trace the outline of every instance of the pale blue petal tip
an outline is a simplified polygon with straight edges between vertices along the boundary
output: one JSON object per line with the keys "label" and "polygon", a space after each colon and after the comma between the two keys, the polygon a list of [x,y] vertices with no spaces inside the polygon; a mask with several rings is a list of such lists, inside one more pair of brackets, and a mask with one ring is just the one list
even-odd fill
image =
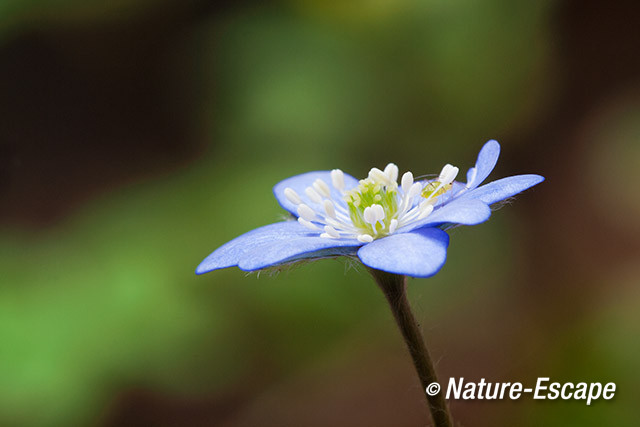
{"label": "pale blue petal tip", "polygon": [[496,203],[514,196],[544,181],[546,179],[540,175],[530,174],[525,175],[519,175],[503,178],[489,183],[479,187],[474,190],[462,195],[459,199],[473,199],[480,200],[489,205]]}
{"label": "pale blue petal tip", "polygon": [[500,154],[500,144],[494,140],[490,140],[484,144],[480,151],[474,168],[470,169],[467,175],[468,182],[467,183],[467,187],[471,190],[475,188],[483,182],[489,175],[492,172],[496,165]]}

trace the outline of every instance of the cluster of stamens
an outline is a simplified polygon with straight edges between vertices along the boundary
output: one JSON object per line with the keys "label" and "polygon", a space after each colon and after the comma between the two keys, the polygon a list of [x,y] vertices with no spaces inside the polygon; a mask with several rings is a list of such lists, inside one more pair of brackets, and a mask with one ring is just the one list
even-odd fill
{"label": "cluster of stamens", "polygon": [[304,203],[300,195],[290,188],[284,190],[285,197],[297,207],[298,219],[299,223],[311,230],[321,232],[320,237],[337,239],[344,238],[354,238],[363,243],[367,243],[381,237],[395,233],[399,229],[425,218],[432,212],[439,196],[449,191],[458,172],[458,168],[448,164],[444,167],[436,180],[428,181],[415,181],[411,171],[403,174],[399,188],[397,182],[399,170],[395,164],[390,163],[382,170],[373,167],[366,178],[360,181],[355,189],[345,190],[344,173],[338,169],[331,170],[331,184],[342,200],[335,200],[328,183],[319,178],[309,187],[305,188],[305,194],[311,203]]}

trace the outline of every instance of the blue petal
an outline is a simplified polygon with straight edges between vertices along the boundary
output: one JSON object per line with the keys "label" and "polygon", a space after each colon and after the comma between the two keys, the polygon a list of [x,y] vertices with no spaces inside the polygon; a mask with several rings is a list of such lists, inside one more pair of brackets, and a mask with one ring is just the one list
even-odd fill
{"label": "blue petal", "polygon": [[467,184],[468,182],[470,186],[475,179],[476,175],[476,171],[477,171],[476,167],[471,167],[473,168],[468,169],[467,174]]}
{"label": "blue petal", "polygon": [[395,234],[372,242],[360,248],[358,252],[358,256],[364,264],[372,268],[385,271],[390,273],[406,275],[416,277],[430,277],[437,273],[445,263],[449,237],[447,233],[437,228],[426,228],[407,233]]}
{"label": "blue petal", "polygon": [[503,200],[513,196],[543,181],[544,177],[533,174],[527,174],[508,177],[489,183],[460,196],[460,199],[468,200],[472,199],[479,200],[489,205]]}
{"label": "blue petal", "polygon": [[238,265],[239,268],[246,271],[253,271],[305,259],[320,258],[332,256],[351,255],[355,255],[357,248],[363,244],[355,239],[339,239],[323,238],[318,235],[309,235],[305,236],[292,237],[285,240],[280,240],[276,241],[266,240],[260,244],[253,247],[240,261]]}
{"label": "blue petal", "polygon": [[452,201],[438,209],[434,210],[433,213],[422,220],[398,229],[398,233],[406,232],[425,227],[434,227],[441,224],[450,224],[477,225],[487,220],[491,216],[491,211],[488,205],[480,200],[460,198]]}
{"label": "blue petal", "polygon": [[497,162],[500,152],[500,144],[494,140],[490,140],[481,148],[474,168],[470,169],[467,174],[467,187],[471,189],[475,188],[484,181],[494,168]]}
{"label": "blue petal", "polygon": [[197,274],[202,274],[213,270],[236,266],[245,254],[251,250],[254,244],[265,239],[271,239],[275,240],[289,237],[290,235],[299,233],[303,227],[295,221],[287,221],[264,226],[248,232],[230,241],[217,249],[201,262],[196,271]]}
{"label": "blue petal", "polygon": [[[321,206],[311,201],[305,193],[306,188],[311,186],[316,179],[321,179],[328,185],[331,191],[331,195],[335,203],[341,204],[346,207],[341,193],[333,187],[331,178],[330,171],[314,171],[291,177],[284,180],[275,185],[273,189],[274,194],[280,205],[285,209],[297,217],[297,207],[286,198],[283,191],[288,187],[293,189],[301,198],[303,202],[318,210],[322,211]],[[349,190],[358,186],[359,182],[355,177],[344,173],[345,190]]]}
{"label": "blue petal", "polygon": [[318,233],[313,232],[300,225],[297,221],[286,221],[265,226],[246,233],[223,245],[207,257],[196,269],[196,274],[202,274],[213,270],[235,266],[239,266],[243,270],[251,271],[304,258],[337,255],[342,255],[355,252],[355,247],[363,244],[356,240],[320,238]]}

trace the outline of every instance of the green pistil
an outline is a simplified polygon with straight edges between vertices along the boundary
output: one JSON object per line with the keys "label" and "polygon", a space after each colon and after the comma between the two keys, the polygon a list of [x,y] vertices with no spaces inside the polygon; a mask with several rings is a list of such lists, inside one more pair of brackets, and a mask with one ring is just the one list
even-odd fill
{"label": "green pistil", "polygon": [[[398,210],[397,195],[396,189],[373,181],[368,178],[360,181],[360,185],[355,189],[347,192],[345,199],[349,209],[349,213],[353,224],[364,232],[373,236],[378,235],[385,235],[388,231],[391,220],[396,216]],[[386,217],[380,222],[376,223],[376,228],[374,232],[372,225],[366,222],[364,218],[364,212],[366,208],[376,204],[382,206]]]}

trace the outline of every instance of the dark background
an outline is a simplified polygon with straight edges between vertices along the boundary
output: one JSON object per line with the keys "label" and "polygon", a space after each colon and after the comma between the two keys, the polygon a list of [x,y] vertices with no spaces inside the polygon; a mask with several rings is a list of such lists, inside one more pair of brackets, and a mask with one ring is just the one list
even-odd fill
{"label": "dark background", "polygon": [[453,230],[448,262],[435,278],[410,281],[410,295],[441,376],[533,383],[544,375],[559,381],[617,383],[616,398],[593,403],[556,401],[452,401],[453,417],[464,426],[634,425],[639,388],[640,326],[640,38],[638,2],[466,0],[220,2],[164,0],[98,1],[0,0],[0,424],[11,426],[133,425],[258,426],[420,426],[428,412],[409,358],[379,292],[364,272],[341,261],[322,261],[271,277],[231,269],[197,277],[192,270],[211,250],[247,230],[282,218],[270,191],[280,179],[309,170],[340,168],[358,177],[391,161],[416,174],[437,173],[446,162],[468,169],[485,140],[497,138],[504,149],[493,178],[522,173],[539,173],[548,179],[494,215],[486,225]]}

